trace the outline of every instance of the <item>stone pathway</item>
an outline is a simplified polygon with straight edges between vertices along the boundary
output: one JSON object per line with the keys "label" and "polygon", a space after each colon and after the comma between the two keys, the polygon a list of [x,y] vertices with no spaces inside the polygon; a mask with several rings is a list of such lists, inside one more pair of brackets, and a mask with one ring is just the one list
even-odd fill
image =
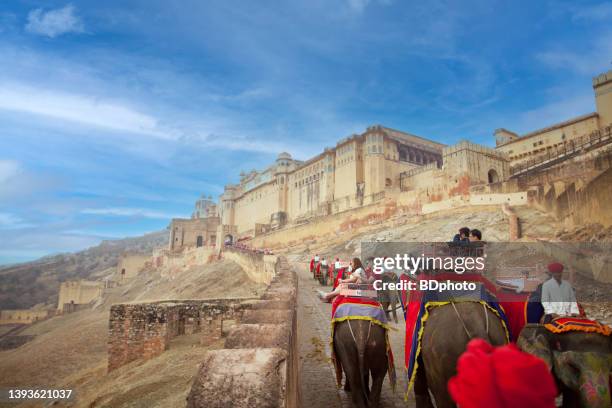
{"label": "stone pathway", "polygon": [[[300,389],[302,406],[311,408],[326,407],[352,407],[350,395],[336,387],[334,370],[330,361],[330,325],[331,305],[320,301],[317,296],[317,290],[331,291],[331,287],[322,287],[312,277],[304,264],[295,262],[291,264],[295,269],[298,276],[298,343],[300,367]],[[396,393],[392,391],[388,378],[385,379],[380,406],[386,408],[397,407],[414,407],[414,398],[412,392],[407,403],[403,397],[405,388],[404,371],[404,330],[403,317],[399,316],[400,322],[396,325],[391,325],[399,330],[392,330],[390,336],[396,367],[396,371],[398,379]]]}

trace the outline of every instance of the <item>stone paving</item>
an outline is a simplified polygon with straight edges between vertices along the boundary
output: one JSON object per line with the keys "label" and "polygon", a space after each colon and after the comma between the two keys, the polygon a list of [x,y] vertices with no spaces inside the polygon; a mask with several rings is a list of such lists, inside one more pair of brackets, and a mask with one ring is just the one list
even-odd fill
{"label": "stone paving", "polygon": [[[329,291],[332,287],[322,287],[312,277],[303,263],[293,262],[292,265],[295,269],[298,276],[298,343],[300,372],[300,390],[303,407],[352,407],[351,395],[336,387],[334,370],[330,361],[330,325],[331,305],[320,301],[317,295],[317,290]],[[396,367],[396,371],[398,379],[396,393],[392,391],[388,378],[385,379],[381,401],[381,407],[387,408],[394,407],[414,407],[414,399],[412,391],[409,399],[406,403],[403,396],[406,383],[404,377],[404,323],[400,312],[398,324],[391,325],[398,330],[391,330],[390,336]]]}

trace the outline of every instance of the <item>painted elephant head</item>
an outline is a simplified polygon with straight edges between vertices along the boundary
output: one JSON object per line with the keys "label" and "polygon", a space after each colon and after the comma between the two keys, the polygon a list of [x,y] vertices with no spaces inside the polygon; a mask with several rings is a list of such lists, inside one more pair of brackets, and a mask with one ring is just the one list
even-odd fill
{"label": "painted elephant head", "polygon": [[559,388],[563,393],[564,407],[572,406],[598,408],[611,406],[612,338],[593,333],[573,332],[558,334],[551,333],[542,326],[536,325],[528,325],[522,331],[517,343],[522,350],[542,358],[550,368],[557,381]]}

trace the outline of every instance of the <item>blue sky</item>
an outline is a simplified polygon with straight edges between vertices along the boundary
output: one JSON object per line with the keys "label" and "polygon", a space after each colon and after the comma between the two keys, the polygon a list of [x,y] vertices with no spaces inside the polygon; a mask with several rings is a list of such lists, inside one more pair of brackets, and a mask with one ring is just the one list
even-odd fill
{"label": "blue sky", "polygon": [[589,1],[401,1],[397,0],[219,1],[6,1],[0,3],[0,264],[27,260],[54,253],[77,250],[96,244],[103,239],[137,235],[166,227],[171,216],[189,216],[195,199],[202,193],[218,196],[226,182],[236,182],[240,171],[264,167],[283,149],[303,160],[339,139],[378,123],[451,144],[463,138],[491,145],[493,129],[501,127],[524,132],[595,110],[590,78],[612,67],[612,3]]}

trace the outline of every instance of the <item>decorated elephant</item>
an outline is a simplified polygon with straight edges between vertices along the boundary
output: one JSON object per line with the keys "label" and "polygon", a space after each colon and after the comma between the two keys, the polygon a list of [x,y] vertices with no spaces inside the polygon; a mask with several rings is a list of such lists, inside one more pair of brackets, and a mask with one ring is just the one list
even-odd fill
{"label": "decorated elephant", "polygon": [[[337,375],[341,377],[343,369],[346,376],[345,390],[350,391],[354,406],[361,408],[370,407],[374,408],[379,406],[383,382],[389,367],[389,363],[387,355],[387,338],[384,328],[365,320],[347,320],[336,323],[333,336],[333,345],[335,354]],[[372,380],[371,388],[370,384],[370,375]]]}
{"label": "decorated elephant", "polygon": [[456,407],[447,389],[447,384],[450,378],[456,375],[456,365],[461,354],[466,350],[468,342],[474,338],[481,338],[496,346],[508,343],[507,331],[500,318],[493,309],[479,302],[468,301],[452,303],[431,307],[423,331],[421,342],[421,352],[417,359],[416,376],[414,382],[414,389],[417,408],[433,407],[428,389],[433,394],[437,408]]}
{"label": "decorated elephant", "polygon": [[600,408],[612,406],[611,395],[612,355],[612,337],[597,333],[573,331],[562,333],[553,333],[542,325],[534,324],[528,324],[520,333],[517,344],[522,350],[542,358],[546,363],[555,377],[559,390],[563,396],[563,407],[581,407]]}

